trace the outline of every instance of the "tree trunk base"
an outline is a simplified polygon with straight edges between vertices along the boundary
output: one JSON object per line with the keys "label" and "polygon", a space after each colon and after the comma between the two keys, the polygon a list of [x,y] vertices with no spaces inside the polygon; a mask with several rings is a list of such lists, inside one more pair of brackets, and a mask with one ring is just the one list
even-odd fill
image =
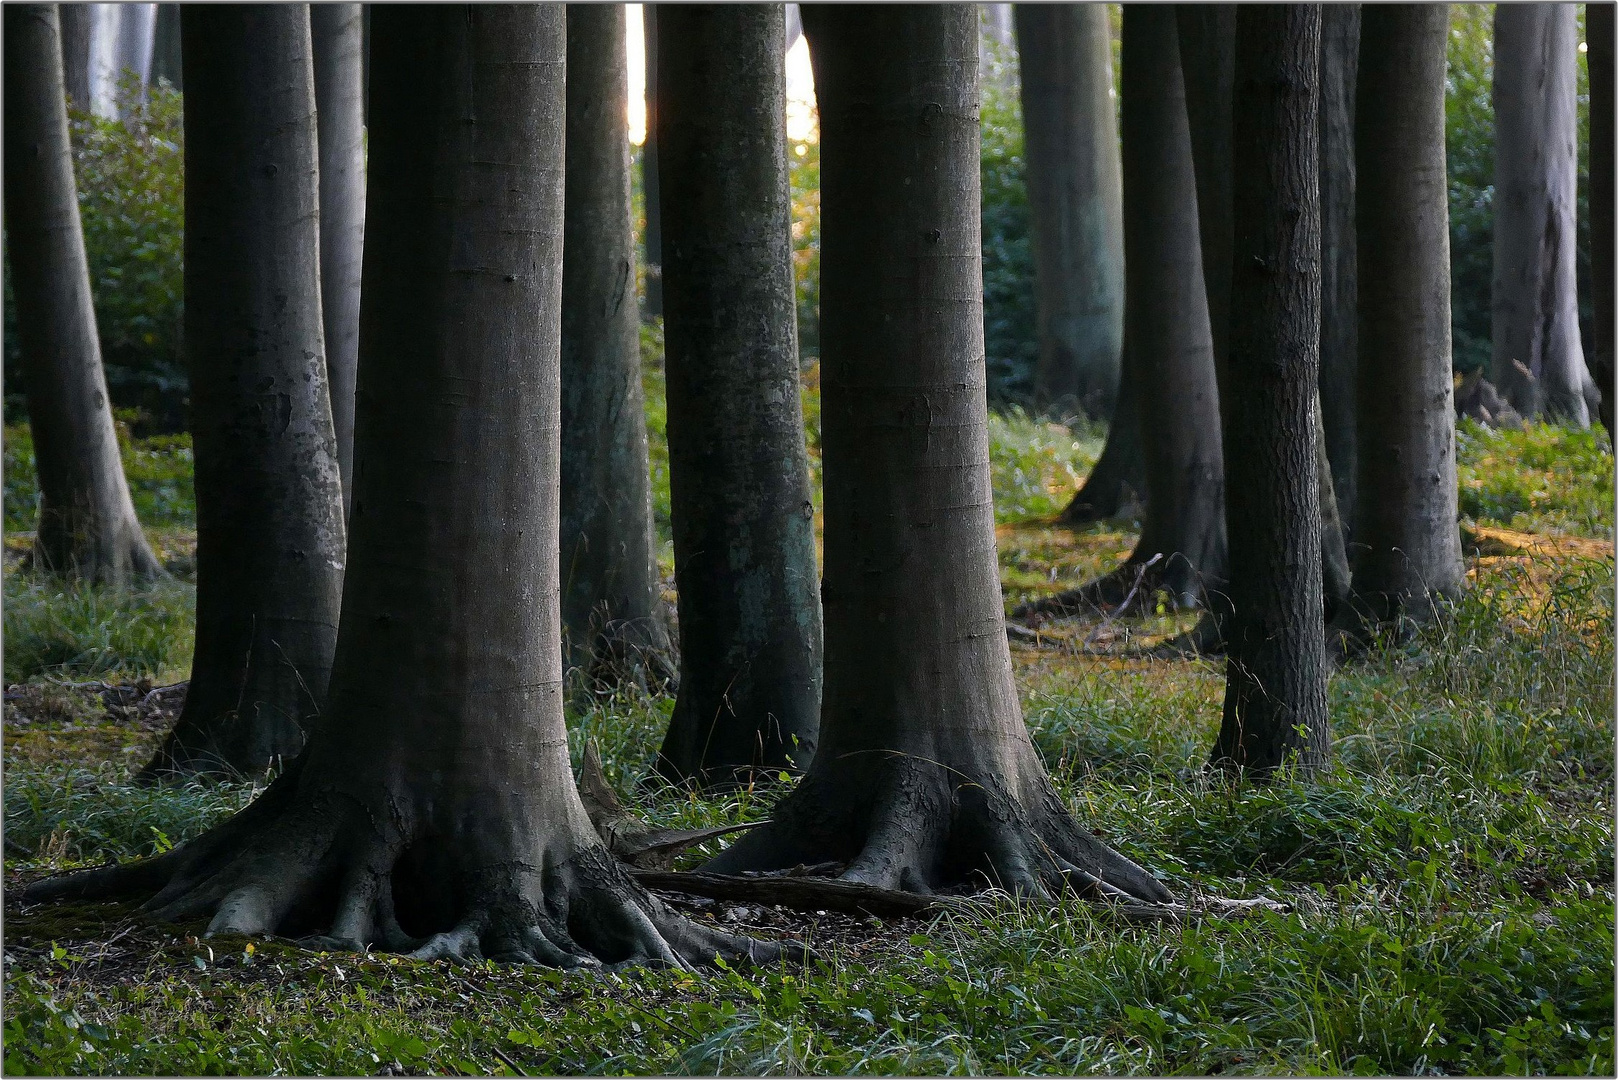
{"label": "tree trunk base", "polygon": [[1435,593],[1403,596],[1390,594],[1354,595],[1341,605],[1326,627],[1327,658],[1335,667],[1365,657],[1378,642],[1399,645],[1411,643],[1422,628],[1443,619],[1445,594]]}
{"label": "tree trunk base", "polygon": [[[210,915],[208,933],[275,934],[324,950],[380,949],[424,959],[491,960],[568,967],[645,963],[687,969],[722,958],[731,961],[767,962],[806,954],[801,944],[748,940],[685,920],[650,894],[569,814],[544,813],[545,807],[510,808],[532,812],[501,814],[494,802],[479,816],[476,803],[428,796],[418,784],[350,783],[307,767],[307,757],[292,765],[261,798],[230,820],[170,853],[151,859],[48,879],[26,889],[25,902],[144,896],[141,913],[159,923]],[[427,824],[433,801],[462,802],[460,817],[478,819],[455,836]]]}
{"label": "tree trunk base", "polygon": [[103,549],[102,545],[69,542],[65,539],[54,543],[39,535],[20,565],[23,569],[33,572],[59,575],[85,581],[92,584],[118,587],[166,579],[171,576],[152,551],[144,536],[136,526],[130,530],[134,535],[125,536]]}
{"label": "tree trunk base", "polygon": [[1197,607],[1202,586],[1200,576],[1188,560],[1182,557],[1154,555],[1147,558],[1132,557],[1122,566],[1089,583],[1055,595],[1024,603],[1013,610],[1011,618],[1035,626],[1051,621],[1093,615],[1117,617],[1148,613],[1153,610],[1158,592],[1167,592],[1175,609]]}
{"label": "tree trunk base", "polygon": [[649,631],[627,623],[620,623],[599,631],[588,649],[580,649],[569,659],[572,670],[582,677],[585,688],[593,694],[610,694],[626,687],[633,687],[649,694],[676,693],[678,688],[679,663],[677,650],[662,627]]}

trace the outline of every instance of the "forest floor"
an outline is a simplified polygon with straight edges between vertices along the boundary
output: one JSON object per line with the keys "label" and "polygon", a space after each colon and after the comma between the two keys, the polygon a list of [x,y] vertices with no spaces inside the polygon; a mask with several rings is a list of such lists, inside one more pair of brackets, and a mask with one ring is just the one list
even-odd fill
{"label": "forest floor", "polygon": [[[4,1070],[8,1073],[484,1074],[619,1073],[1612,1073],[1614,1066],[1614,658],[1613,461],[1597,435],[1544,427],[1495,434],[1467,423],[1460,429],[1462,519],[1473,586],[1440,626],[1334,673],[1330,686],[1335,764],[1319,778],[1244,785],[1202,770],[1219,722],[1224,673],[1218,660],[1143,660],[1130,653],[1194,620],[1186,611],[1069,624],[1012,648],[1027,721],[1063,795],[1083,822],[1180,891],[1282,900],[1290,910],[1168,924],[1127,923],[1080,902],[1022,906],[1000,896],[931,918],[882,920],[715,904],[701,910],[736,928],[807,937],[823,959],[809,968],[587,974],[302,951],[278,940],[200,937],[203,925],[151,926],[117,905],[20,908],[14,886],[49,871],[166,851],[247,803],[259,782],[146,788],[129,782],[182,701],[194,602],[189,448],[183,437],[130,443],[125,456],[141,514],[178,580],[133,594],[59,588],[14,568],[27,543],[33,466],[25,427],[6,429]],[[1096,458],[1101,435],[1011,414],[991,420],[1002,574],[1008,604],[1079,583],[1114,565],[1131,549],[1137,523],[1122,520],[1071,533],[1045,525]],[[765,816],[780,789],[712,799],[640,786],[673,703],[664,697],[595,698],[579,690],[568,708],[576,762],[587,738],[600,744],[609,780],[649,819],[670,825],[740,822]],[[667,570],[667,477],[660,385],[648,383],[656,497]],[[813,379],[806,404],[811,444],[819,444]]]}

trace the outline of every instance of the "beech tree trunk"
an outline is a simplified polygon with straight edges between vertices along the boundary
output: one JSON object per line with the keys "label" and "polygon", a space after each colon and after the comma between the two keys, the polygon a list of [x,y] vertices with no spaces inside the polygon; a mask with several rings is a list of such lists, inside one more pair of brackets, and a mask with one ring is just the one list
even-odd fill
{"label": "beech tree trunk", "polygon": [[66,94],[73,109],[88,112],[90,105],[89,74],[89,41],[92,5],[84,3],[58,4],[63,69]]}
{"label": "beech tree trunk", "polygon": [[1066,882],[1088,892],[1165,900],[1164,886],[1075,823],[1051,785],[1022,721],[1002,616],[987,445],[987,399],[983,362],[976,11],[963,5],[805,6],[822,119],[822,387],[827,645],[820,749],[802,783],[776,807],[771,824],[748,833],[713,862],[717,870],[765,869],[837,861],[844,879],[922,892],[985,880],[1027,895],[1059,891]]}
{"label": "beech tree trunk", "polygon": [[1591,3],[1586,7],[1586,32],[1590,95],[1589,161],[1592,299],[1594,342],[1586,361],[1601,395],[1600,418],[1611,440],[1618,438],[1614,422],[1614,232],[1614,3]]}
{"label": "beech tree trunk", "polygon": [[1320,398],[1325,446],[1337,511],[1345,523],[1353,521],[1354,487],[1357,338],[1357,269],[1354,216],[1355,196],[1354,114],[1360,26],[1359,4],[1323,4],[1320,73],[1320,205],[1322,244],[1322,303],[1320,357]]}
{"label": "beech tree trunk", "polygon": [[1035,391],[1041,406],[1060,413],[1078,408],[1095,419],[1112,415],[1118,389],[1124,318],[1124,238],[1117,110],[1113,97],[1110,32],[1105,4],[1020,4],[1015,6],[1035,273],[1039,351]]}
{"label": "beech tree trunk", "polygon": [[1230,550],[1227,687],[1215,761],[1262,774],[1289,763],[1302,767],[1320,766],[1329,755],[1318,483],[1315,458],[1321,302],[1321,243],[1318,178],[1319,80],[1322,11],[1317,4],[1247,5],[1238,9],[1232,151],[1234,245],[1227,385],[1231,391],[1225,449]]}
{"label": "beech tree trunk", "polygon": [[1576,11],[1572,3],[1499,4],[1495,10],[1494,105],[1495,124],[1494,263],[1492,286],[1492,381],[1525,418],[1545,414],[1587,428],[1589,419],[1582,388],[1586,373],[1578,326],[1575,272],[1577,155],[1575,99]]}
{"label": "beech tree trunk", "polygon": [[639,336],[626,105],[627,72],[625,6],[619,4],[567,5],[568,65],[563,289],[561,304],[561,525],[562,621],[566,666],[583,668],[594,680],[623,676],[658,684],[674,676],[672,652],[664,617],[655,558]]}
{"label": "beech tree trunk", "polygon": [[1449,243],[1444,134],[1448,10],[1446,5],[1367,5],[1363,8],[1356,108],[1356,229],[1359,266],[1359,337],[1354,609],[1345,611],[1337,626],[1363,636],[1369,626],[1404,613],[1421,619],[1430,611],[1429,596],[1456,594],[1464,583],[1458,528],[1451,351]]}
{"label": "beech tree trunk", "polygon": [[70,151],[58,15],[54,5],[7,5],[4,10],[4,209],[20,349],[40,493],[39,517],[31,562],[40,569],[116,586],[164,573],[148,545],[136,517],[124,474],[103,372]]}
{"label": "beech tree trunk", "polygon": [[192,5],[182,12],[182,34],[189,88],[186,105],[185,343],[190,377],[198,523],[196,643],[188,695],[180,719],[146,772],[255,772],[298,753],[308,726],[323,710],[336,636],[345,551],[340,479],[328,392],[322,328],[317,144],[309,17],[304,5]]}
{"label": "beech tree trunk", "polygon": [[319,146],[320,280],[328,384],[346,517],[351,506],[355,372],[357,367],[365,205],[365,146],[362,68],[362,4],[311,4],[310,9]]}
{"label": "beech tree trunk", "polygon": [[784,116],[783,15],[779,5],[673,5],[659,12],[660,181],[664,190],[664,300],[670,468],[681,665],[678,698],[657,766],[666,777],[702,784],[744,782],[756,769],[802,768],[814,751],[819,716],[822,633],[810,486],[800,397]]}
{"label": "beech tree trunk", "polygon": [[657,5],[645,2],[642,6],[645,77],[645,136],[642,148],[642,172],[645,231],[644,238],[646,267],[644,316],[649,319],[663,316],[662,285],[661,195],[659,179],[658,133],[659,129],[658,74],[658,34]]}
{"label": "beech tree trunk", "polygon": [[[352,552],[329,721],[316,730],[305,753],[247,810],[167,856],[36,885],[32,898],[136,892],[156,919],[210,916],[212,932],[312,935],[321,948],[414,950],[417,957],[479,957],[564,966],[643,959],[684,967],[714,958],[780,954],[679,919],[636,885],[596,838],[571,776],[562,707],[558,551],[565,48],[562,5],[398,5],[375,11],[369,195]],[[206,68],[191,64],[199,100]]]}
{"label": "beech tree trunk", "polygon": [[1071,528],[1078,528],[1119,516],[1131,510],[1144,513],[1146,491],[1144,453],[1142,446],[1137,399],[1139,395],[1137,366],[1126,352],[1120,355],[1120,383],[1102,453],[1082,485],[1056,519],[1056,523]]}

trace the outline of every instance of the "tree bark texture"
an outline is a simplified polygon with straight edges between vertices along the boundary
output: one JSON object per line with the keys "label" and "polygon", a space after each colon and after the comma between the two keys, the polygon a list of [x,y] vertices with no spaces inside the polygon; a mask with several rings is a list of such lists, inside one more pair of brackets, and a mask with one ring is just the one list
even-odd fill
{"label": "tree bark texture", "polygon": [[570,4],[567,9],[568,62],[563,290],[561,304],[561,605],[565,663],[601,678],[627,673],[643,682],[661,683],[673,675],[672,651],[663,611],[655,557],[635,280],[635,256],[625,94],[627,78],[625,7],[619,4]]}
{"label": "tree bark texture", "polygon": [[41,569],[114,586],[164,574],[138,524],[125,478],[102,366],[70,150],[58,15],[54,5],[7,5],[4,10],[4,208],[19,341],[40,491],[40,507],[32,562]]}
{"label": "tree bark texture", "polygon": [[1057,518],[1057,524],[1077,529],[1133,511],[1144,512],[1146,487],[1144,456],[1140,432],[1138,398],[1138,374],[1128,354],[1120,355],[1120,383],[1102,453],[1082,485]]}
{"label": "tree bark texture", "polygon": [[1495,125],[1494,262],[1492,285],[1492,380],[1522,416],[1546,414],[1587,428],[1589,419],[1582,388],[1586,373],[1578,326],[1575,272],[1577,166],[1575,88],[1577,33],[1573,3],[1498,4],[1495,11],[1494,104]]}
{"label": "tree bark texture", "polygon": [[657,4],[642,3],[645,101],[645,136],[642,148],[642,177],[645,230],[644,240],[646,265],[644,316],[648,319],[663,316],[661,197],[659,178],[659,138],[658,63],[659,41]]}
{"label": "tree bark texture", "polygon": [[986,880],[1020,893],[1042,895],[1069,883],[1092,892],[1163,900],[1169,895],[1156,880],[1077,825],[1055,792],[1022,723],[1002,614],[988,457],[986,379],[983,363],[976,10],[964,5],[805,6],[822,129],[822,384],[827,645],[820,749],[802,783],[776,807],[773,822],[746,835],[713,863],[715,870],[765,869],[836,860],[845,879],[916,892]]}
{"label": "tree bark texture", "polygon": [[1614,297],[1615,289],[1614,266],[1614,112],[1614,3],[1591,3],[1586,7],[1586,32],[1590,95],[1589,160],[1592,300],[1594,341],[1586,360],[1601,395],[1600,418],[1611,440],[1618,439],[1614,421]]}
{"label": "tree bark texture", "polygon": [[90,103],[89,78],[89,40],[92,5],[84,3],[58,4],[63,69],[66,95],[73,110],[88,111]]}
{"label": "tree bark texture", "polygon": [[659,13],[660,181],[663,187],[664,301],[670,468],[681,665],[677,702],[657,767],[668,778],[729,783],[758,768],[803,767],[813,752],[819,715],[822,632],[810,489],[798,370],[784,115],[783,14],[776,5],[665,6]]}
{"label": "tree bark texture", "polygon": [[1448,13],[1446,5],[1367,5],[1363,8],[1356,108],[1356,229],[1359,266],[1359,329],[1357,459],[1354,585],[1359,612],[1380,621],[1403,610],[1423,616],[1428,595],[1457,593],[1463,582],[1458,525],[1451,352],[1449,244],[1444,137],[1444,107]]}
{"label": "tree bark texture", "polygon": [[1232,145],[1233,247],[1227,440],[1225,446],[1230,553],[1227,683],[1222,724],[1213,759],[1262,774],[1288,763],[1310,768],[1323,764],[1329,755],[1316,434],[1321,302],[1321,232],[1318,183],[1321,10],[1317,4],[1248,5],[1238,9]]}
{"label": "tree bark texture", "polygon": [[321,295],[329,393],[346,516],[351,503],[355,372],[357,368],[365,206],[365,145],[362,70],[362,4],[311,4],[310,9],[319,146]]}
{"label": "tree bark texture", "polygon": [[185,709],[147,772],[254,772],[298,753],[306,729],[323,710],[336,636],[345,550],[340,478],[327,388],[321,311],[317,138],[308,10],[303,5],[196,5],[183,10],[182,35],[189,86],[186,107],[185,343],[190,377],[198,518],[196,647]]}
{"label": "tree bark texture", "polygon": [[1035,390],[1040,405],[1060,413],[1078,408],[1093,418],[1110,417],[1117,394],[1124,319],[1124,250],[1117,110],[1113,98],[1110,32],[1105,4],[1063,4],[1015,5],[1037,300],[1039,351]]}
{"label": "tree bark texture", "polygon": [[1355,371],[1357,359],[1357,293],[1354,209],[1355,201],[1354,110],[1361,10],[1359,4],[1322,4],[1322,35],[1320,73],[1320,205],[1322,240],[1322,307],[1320,357],[1320,399],[1324,423],[1323,432],[1337,510],[1344,522],[1352,521],[1354,502],[1355,419]]}
{"label": "tree bark texture", "polygon": [[565,45],[562,5],[398,5],[375,13],[369,195],[353,525],[353,564],[332,687],[332,720],[316,730],[305,753],[248,809],[184,847],[154,860],[46,883],[36,897],[136,890],[158,920],[209,915],[213,932],[305,934],[322,948],[413,950],[418,957],[480,957],[563,966],[639,959],[680,966],[749,954],[748,943],[686,923],[633,883],[595,835],[572,778],[562,709],[558,554]]}

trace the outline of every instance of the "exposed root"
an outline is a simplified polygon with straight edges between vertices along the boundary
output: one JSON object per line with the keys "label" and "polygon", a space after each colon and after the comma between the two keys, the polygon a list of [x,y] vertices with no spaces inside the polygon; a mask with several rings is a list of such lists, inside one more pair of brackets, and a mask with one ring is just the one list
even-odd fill
{"label": "exposed root", "polygon": [[569,648],[568,663],[589,693],[606,696],[630,685],[648,694],[672,694],[678,690],[679,661],[676,648],[666,628],[660,623],[645,625],[649,619],[632,623],[625,621],[612,622],[591,632],[588,646]]}
{"label": "exposed root", "polygon": [[1157,553],[1142,559],[1132,557],[1125,564],[1095,580],[1071,590],[1022,604],[1013,610],[1011,617],[1035,628],[1049,621],[1099,615],[1112,618],[1151,614],[1160,594],[1167,593],[1171,607],[1184,608],[1199,606],[1202,587],[1200,578],[1194,567],[1182,556]]}

